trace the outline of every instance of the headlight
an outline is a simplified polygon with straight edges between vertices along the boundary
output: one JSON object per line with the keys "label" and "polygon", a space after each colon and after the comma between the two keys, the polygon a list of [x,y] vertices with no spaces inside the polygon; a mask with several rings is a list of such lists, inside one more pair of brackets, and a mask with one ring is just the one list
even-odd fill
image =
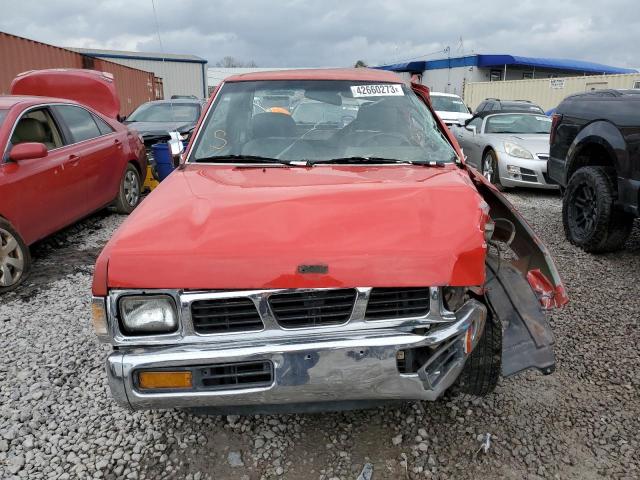
{"label": "headlight", "polygon": [[122,297],[119,302],[119,307],[120,317],[123,328],[127,333],[134,334],[145,334],[168,333],[177,330],[177,315],[175,303],[172,297],[165,295],[140,295]]}
{"label": "headlight", "polygon": [[533,159],[533,155],[529,151],[517,144],[509,142],[504,142],[505,152],[511,156],[521,158],[529,159]]}

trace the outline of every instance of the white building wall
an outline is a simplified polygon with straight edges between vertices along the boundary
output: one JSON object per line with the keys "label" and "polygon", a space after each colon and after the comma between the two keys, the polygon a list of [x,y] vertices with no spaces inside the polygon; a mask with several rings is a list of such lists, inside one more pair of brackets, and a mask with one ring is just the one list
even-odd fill
{"label": "white building wall", "polygon": [[484,80],[477,67],[469,66],[467,67],[460,67],[448,69],[443,69],[427,70],[423,72],[422,79],[422,84],[426,85],[431,91],[436,92],[452,93],[461,96],[463,95],[464,85],[470,82],[475,82]]}
{"label": "white building wall", "polygon": [[481,82],[468,84],[465,90],[464,101],[470,108],[474,109],[486,98],[498,98],[508,100],[520,99],[529,100],[546,110],[556,107],[566,96],[576,93],[600,89],[619,89],[640,88],[640,73],[636,74],[608,75],[563,77],[556,79],[543,78],[532,80],[517,80],[493,82]]}
{"label": "white building wall", "polygon": [[206,98],[207,94],[205,90],[206,86],[206,80],[205,75],[206,65],[198,63],[153,60],[114,58],[106,58],[106,60],[139,69],[152,72],[158,77],[162,78],[164,98],[169,100],[172,95],[194,95],[199,98]]}

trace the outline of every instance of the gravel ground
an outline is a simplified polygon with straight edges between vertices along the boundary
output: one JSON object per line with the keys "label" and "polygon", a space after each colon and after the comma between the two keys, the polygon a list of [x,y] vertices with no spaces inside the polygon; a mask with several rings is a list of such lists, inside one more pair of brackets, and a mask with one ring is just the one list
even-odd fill
{"label": "gravel ground", "polygon": [[[501,381],[495,393],[483,399],[462,396],[431,403],[413,403],[371,410],[315,415],[201,417],[179,411],[131,412],[118,407],[110,398],[102,362],[111,348],[96,342],[88,318],[92,264],[100,248],[123,218],[109,213],[99,214],[34,247],[35,273],[19,290],[0,299],[0,478],[116,478],[257,479],[261,478],[356,479],[366,462],[373,465],[373,479],[424,478],[640,478],[640,411],[639,336],[640,300],[640,230],[638,223],[624,252],[594,257],[570,246],[564,239],[560,217],[560,199],[554,193],[520,192],[509,195],[552,251],[568,288],[572,303],[551,320],[557,339],[558,370],[546,378],[532,372]],[[488,433],[491,441],[486,452],[480,448]]]}

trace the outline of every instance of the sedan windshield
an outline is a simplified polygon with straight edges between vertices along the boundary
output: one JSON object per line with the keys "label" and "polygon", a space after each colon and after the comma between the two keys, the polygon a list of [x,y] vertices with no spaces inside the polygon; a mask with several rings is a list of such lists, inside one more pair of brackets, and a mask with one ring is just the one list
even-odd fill
{"label": "sedan windshield", "polygon": [[243,157],[257,161],[261,158],[288,161],[331,161],[347,163],[390,160],[413,162],[454,162],[455,151],[439,128],[427,106],[406,85],[387,83],[374,84],[354,81],[306,80],[281,80],[274,81],[229,82],[223,85],[197,138],[190,161],[233,161]]}
{"label": "sedan windshield", "polygon": [[442,96],[436,95],[431,95],[431,100],[434,110],[438,111],[442,111],[458,113],[469,113],[469,111],[462,100],[457,97]]}
{"label": "sedan windshield", "polygon": [[486,117],[485,133],[510,134],[549,134],[551,129],[551,119],[543,115],[521,114],[507,114],[503,115],[497,115]]}
{"label": "sedan windshield", "polygon": [[146,103],[139,107],[127,118],[127,122],[196,122],[200,113],[200,109],[199,105],[191,103]]}

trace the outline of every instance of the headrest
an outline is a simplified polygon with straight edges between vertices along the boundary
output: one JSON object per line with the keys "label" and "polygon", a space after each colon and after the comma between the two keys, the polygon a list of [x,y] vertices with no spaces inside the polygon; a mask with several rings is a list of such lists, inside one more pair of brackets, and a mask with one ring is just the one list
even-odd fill
{"label": "headrest", "polygon": [[39,142],[43,143],[48,141],[46,131],[43,125],[39,120],[32,118],[23,118],[18,123],[13,135],[13,143],[28,142]]}
{"label": "headrest", "polygon": [[295,136],[295,122],[290,115],[274,112],[265,112],[256,114],[252,117],[251,124],[253,138],[282,137],[291,137]]}

